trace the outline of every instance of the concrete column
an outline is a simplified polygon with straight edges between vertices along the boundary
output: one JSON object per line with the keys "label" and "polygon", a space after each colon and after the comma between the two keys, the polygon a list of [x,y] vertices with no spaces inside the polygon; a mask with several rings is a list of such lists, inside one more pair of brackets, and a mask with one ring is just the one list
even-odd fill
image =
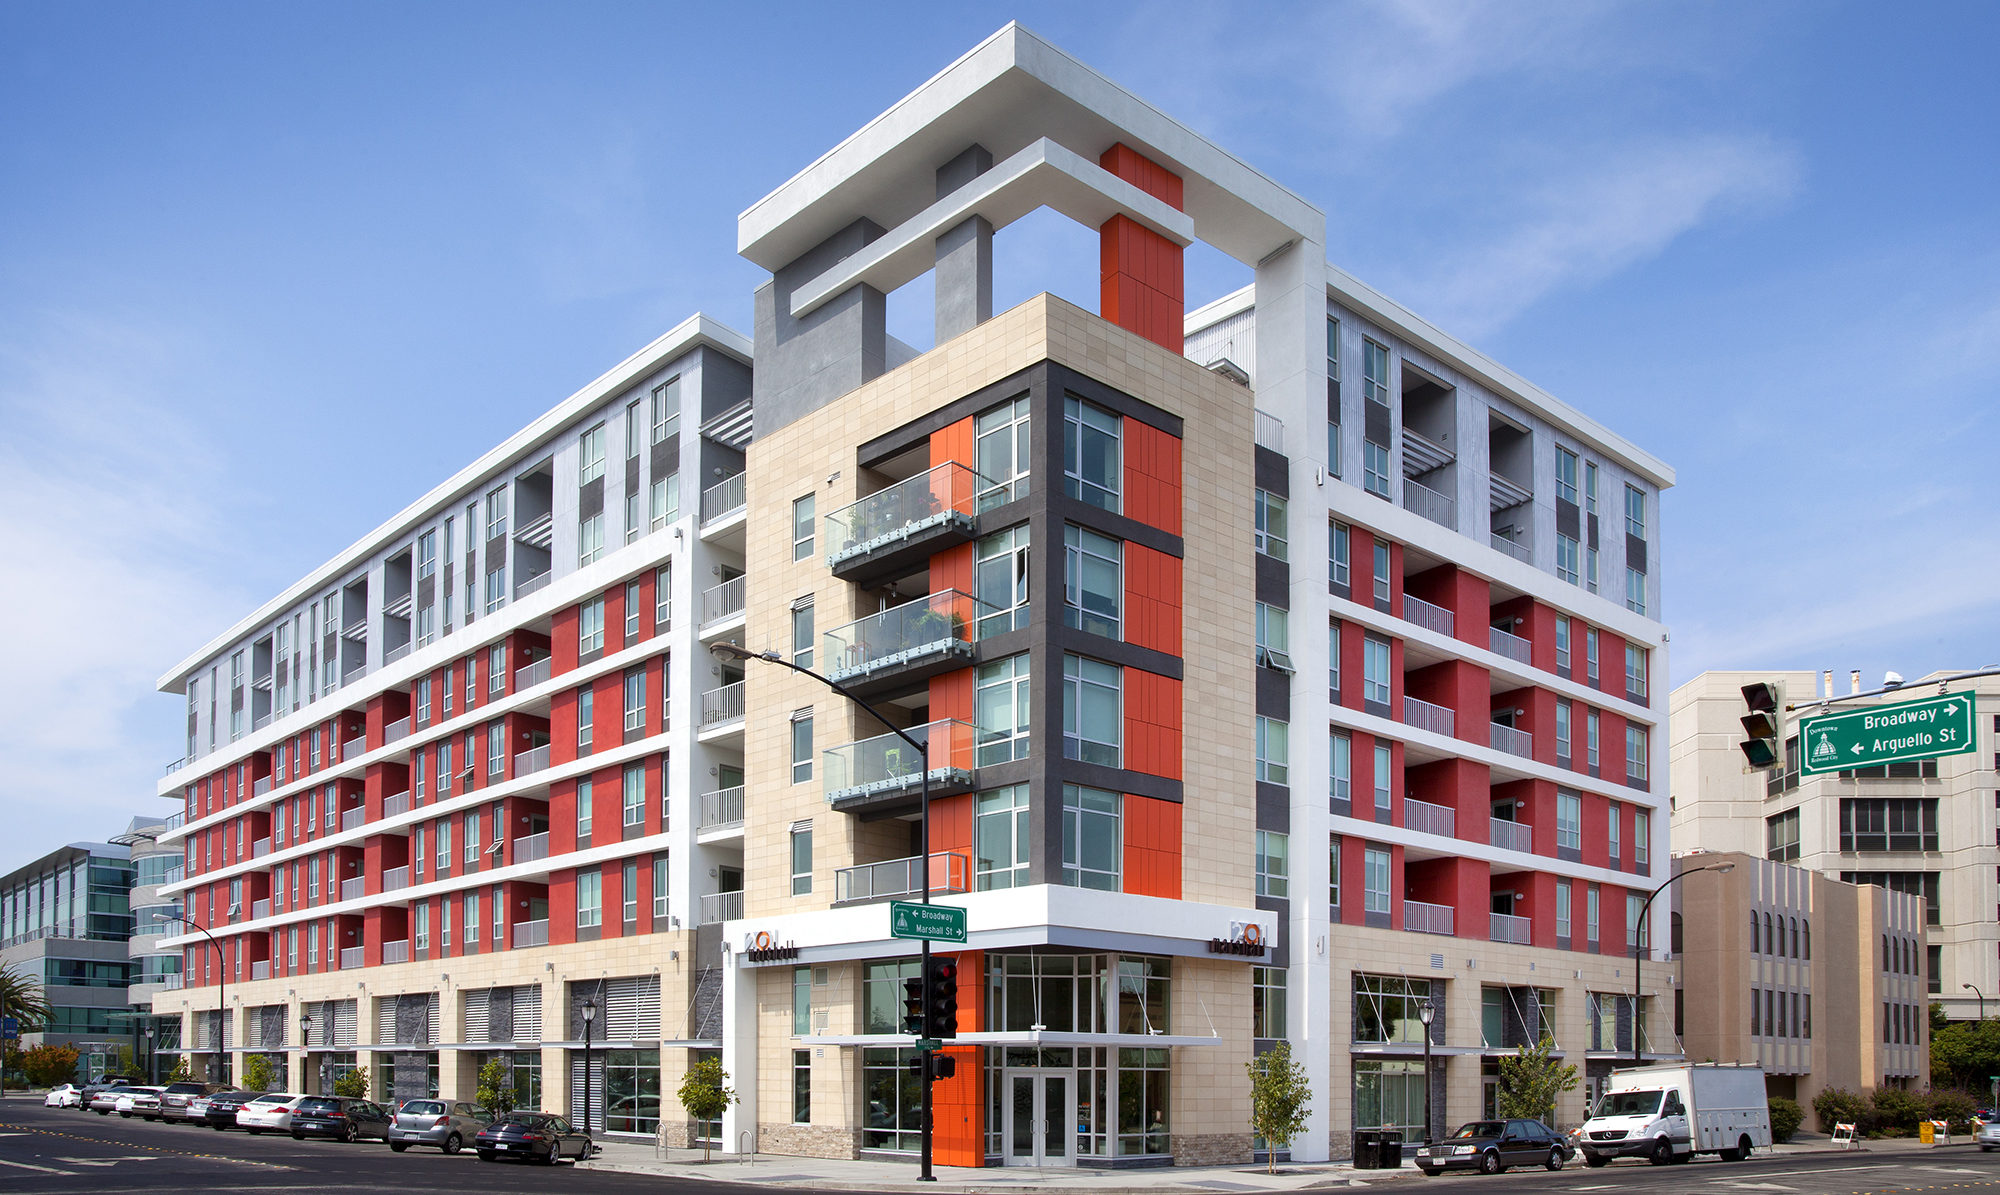
{"label": "concrete column", "polygon": [[722,1154],[740,1153],[740,1143],[749,1142],[754,1149],[758,1122],[758,1034],[757,969],[744,967],[735,951],[724,954],[723,975],[723,1016],[722,1063],[729,1087],[735,1092],[738,1101],[725,1111],[722,1123]]}
{"label": "concrete column", "polygon": [[[935,343],[940,344],[984,322],[992,316],[992,225],[984,217],[972,216],[938,237],[935,243]],[[975,144],[937,170],[937,197],[943,199],[992,167],[991,153]]]}

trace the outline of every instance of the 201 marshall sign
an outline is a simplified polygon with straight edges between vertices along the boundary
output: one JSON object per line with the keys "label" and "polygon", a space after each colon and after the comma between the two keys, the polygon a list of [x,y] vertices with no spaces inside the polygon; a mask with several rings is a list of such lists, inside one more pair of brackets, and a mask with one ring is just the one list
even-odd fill
{"label": "201 marshall sign", "polygon": [[1801,772],[1806,775],[1832,773],[1969,752],[1976,750],[1975,700],[1971,693],[1945,694],[1894,705],[1860,708],[1803,719],[1800,729]]}

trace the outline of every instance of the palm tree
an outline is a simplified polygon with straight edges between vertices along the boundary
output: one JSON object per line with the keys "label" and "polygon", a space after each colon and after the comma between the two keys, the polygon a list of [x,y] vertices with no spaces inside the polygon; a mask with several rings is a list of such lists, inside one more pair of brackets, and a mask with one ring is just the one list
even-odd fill
{"label": "palm tree", "polygon": [[42,985],[16,966],[0,964],[0,1017],[11,1017],[18,1021],[21,1032],[35,1031],[44,1027],[52,1015],[52,1008]]}

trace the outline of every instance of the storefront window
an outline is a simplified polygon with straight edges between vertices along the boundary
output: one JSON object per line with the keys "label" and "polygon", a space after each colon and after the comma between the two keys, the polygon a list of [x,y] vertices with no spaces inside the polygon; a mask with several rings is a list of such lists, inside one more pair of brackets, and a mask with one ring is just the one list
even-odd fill
{"label": "storefront window", "polygon": [[921,1146],[921,1079],[912,1073],[909,1065],[917,1056],[914,1050],[896,1048],[869,1048],[862,1051],[863,1080],[862,1089],[864,1106],[862,1149],[916,1153]]}

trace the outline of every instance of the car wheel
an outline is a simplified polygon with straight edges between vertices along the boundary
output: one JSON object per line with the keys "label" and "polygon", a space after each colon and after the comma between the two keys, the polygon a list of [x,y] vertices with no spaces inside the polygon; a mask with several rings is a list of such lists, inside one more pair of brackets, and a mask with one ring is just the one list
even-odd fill
{"label": "car wheel", "polygon": [[132,1113],[128,1111],[122,1111],[118,1114],[124,1119],[131,1119]]}
{"label": "car wheel", "polygon": [[357,1126],[350,1120],[344,1128],[342,1136],[343,1141],[350,1144],[358,1141],[360,1134]]}
{"label": "car wheel", "polygon": [[1428,1177],[1435,1177],[1442,1173],[1441,1168],[1429,1167],[1422,1167],[1422,1172]]}
{"label": "car wheel", "polygon": [[263,1129],[259,1127],[247,1127],[247,1131],[249,1134],[254,1136],[259,1135],[263,1132]]}
{"label": "car wheel", "polygon": [[1497,1151],[1489,1151],[1480,1156],[1478,1168],[1480,1173],[1490,1175],[1501,1173],[1504,1168]]}
{"label": "car wheel", "polygon": [[1585,1165],[1589,1168],[1600,1168],[1608,1164],[1610,1159],[1587,1153],[1584,1156]]}
{"label": "car wheel", "polygon": [[452,1133],[447,1137],[442,1146],[442,1151],[448,1155],[455,1155],[460,1152],[463,1143],[460,1134]]}
{"label": "car wheel", "polygon": [[294,1141],[303,1141],[303,1134],[297,1131],[293,1131],[290,1135]]}
{"label": "car wheel", "polygon": [[1657,1139],[1653,1148],[1649,1155],[1649,1162],[1654,1165],[1664,1165],[1672,1161],[1673,1151],[1671,1145],[1666,1138],[1662,1137]]}
{"label": "car wheel", "polygon": [[96,1109],[97,1113],[101,1116],[107,1116],[111,1113],[109,1109]]}
{"label": "car wheel", "polygon": [[1733,1161],[1747,1161],[1752,1157],[1754,1147],[1753,1143],[1747,1135],[1741,1135],[1738,1144]]}
{"label": "car wheel", "polygon": [[389,1141],[388,1144],[390,1149],[394,1152],[400,1153],[406,1151],[409,1143],[400,1141]]}
{"label": "car wheel", "polygon": [[226,1126],[219,1124],[212,1124],[210,1127],[219,1132],[226,1131]]}
{"label": "car wheel", "polygon": [[1566,1159],[1564,1152],[1559,1146],[1551,1149],[1549,1156],[1545,1163],[1546,1169],[1550,1171],[1560,1171],[1563,1167]]}

